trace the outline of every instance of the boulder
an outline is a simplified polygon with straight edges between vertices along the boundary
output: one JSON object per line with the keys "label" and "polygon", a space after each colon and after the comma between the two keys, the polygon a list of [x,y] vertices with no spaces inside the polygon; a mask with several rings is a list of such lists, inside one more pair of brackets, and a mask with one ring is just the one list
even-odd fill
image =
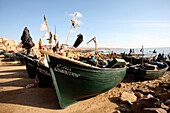
{"label": "boulder", "polygon": [[165,105],[163,104],[165,103],[161,103],[161,108],[167,110],[169,110],[169,107]]}
{"label": "boulder", "polygon": [[162,93],[160,92],[155,94],[155,96],[164,101],[170,98],[170,91],[169,91]]}
{"label": "boulder", "polygon": [[144,108],[143,111],[143,113],[167,113],[167,111],[161,108]]}
{"label": "boulder", "polygon": [[132,106],[132,110],[136,113],[142,113],[143,112],[143,108],[150,108],[155,107],[155,103],[159,102],[159,99],[155,98],[144,98],[140,99],[138,101],[134,102]]}
{"label": "boulder", "polygon": [[134,102],[138,99],[137,98],[134,94],[134,93],[123,92],[120,98],[119,99],[124,102],[127,101]]}
{"label": "boulder", "polygon": [[163,88],[170,88],[170,83],[168,84],[161,84],[160,86]]}

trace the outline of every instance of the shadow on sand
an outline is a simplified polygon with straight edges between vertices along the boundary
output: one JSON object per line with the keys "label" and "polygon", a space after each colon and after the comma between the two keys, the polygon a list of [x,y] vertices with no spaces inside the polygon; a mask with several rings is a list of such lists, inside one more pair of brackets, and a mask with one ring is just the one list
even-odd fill
{"label": "shadow on sand", "polygon": [[[38,88],[37,86],[30,88],[26,88],[24,87],[31,83],[34,83],[34,79],[30,79],[28,76],[27,71],[24,69],[17,69],[19,70],[9,71],[5,70],[7,71],[0,70],[0,103],[18,104],[21,105],[36,107],[50,109],[59,109],[59,107],[57,97],[55,91],[56,90],[52,87],[48,88]],[[10,91],[9,89],[10,87]]]}

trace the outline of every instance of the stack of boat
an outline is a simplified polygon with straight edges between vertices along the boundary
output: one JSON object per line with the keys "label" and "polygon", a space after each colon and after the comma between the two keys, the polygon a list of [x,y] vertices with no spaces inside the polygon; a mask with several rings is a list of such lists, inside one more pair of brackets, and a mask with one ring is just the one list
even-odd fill
{"label": "stack of boat", "polygon": [[[46,51],[42,49],[41,44],[39,49],[42,54],[42,57],[38,58],[34,54],[33,56],[29,55],[30,50],[34,45],[28,29],[26,27],[21,38],[24,48],[28,50],[27,54],[21,53],[17,53],[17,57],[18,56],[22,65],[25,63],[28,74],[30,78],[35,78],[37,82],[39,87],[54,86],[58,99],[59,104],[62,109],[70,105],[79,101],[99,94],[109,90],[114,87],[122,81],[125,76],[126,72],[126,63],[124,59],[114,58],[107,60],[100,58],[97,54],[97,47],[95,45],[96,52],[95,57],[91,58],[87,58],[81,57],[80,59],[76,58],[70,58],[67,56],[63,56],[52,52]],[[136,59],[136,63],[129,67],[136,75],[137,77],[141,77],[145,78],[150,79],[156,78],[163,75],[168,67],[165,63],[162,64],[156,63],[141,65],[136,65],[140,60]],[[77,39],[81,37],[81,43],[84,37],[80,34]],[[95,43],[97,45],[95,36],[93,39],[88,42],[93,40]],[[45,16],[44,15],[44,19],[47,25]],[[80,44],[75,43],[76,47]],[[49,43],[50,41],[52,39],[49,39]],[[49,36],[52,38],[52,35]],[[49,34],[49,28],[48,31]],[[68,42],[68,37],[67,40]]]}
{"label": "stack of boat", "polygon": [[[30,78],[36,78],[36,79],[38,83],[39,87],[45,87],[54,85],[59,101],[60,106],[63,108],[69,105],[84,99],[88,97],[94,96],[101,93],[106,91],[112,88],[118,84],[122,81],[126,73],[126,68],[124,60],[123,61],[118,59],[113,63],[114,67],[110,66],[110,69],[109,67],[101,68],[97,66],[86,63],[72,59],[53,53],[51,53],[47,51],[41,50],[41,51],[44,55],[45,53],[47,58],[39,58],[39,59],[33,56],[21,55],[20,53],[20,56],[24,57],[26,68]],[[48,66],[45,62],[47,63],[48,60]]]}
{"label": "stack of boat", "polygon": [[[118,84],[122,81],[126,73],[126,69],[125,60],[121,59],[114,58],[114,60],[108,62],[107,66],[103,67],[94,65],[88,63],[87,58],[83,58],[82,56],[80,60],[73,59],[59,55],[59,54],[49,52],[44,50],[40,50],[42,54],[46,55],[38,59],[37,57],[23,54],[18,54],[21,61],[24,57],[24,59],[28,73],[30,78],[36,78],[39,87],[49,87],[53,85],[56,91],[56,93],[58,97],[60,107],[63,108],[67,107],[67,106],[79,101],[87,98],[88,97],[94,96],[101,93],[106,91],[112,88]],[[152,63],[148,63],[140,64],[136,64],[129,66],[129,70],[131,70],[131,72],[135,74],[136,78],[145,79],[154,79],[163,76],[168,67],[167,63],[153,62]]]}

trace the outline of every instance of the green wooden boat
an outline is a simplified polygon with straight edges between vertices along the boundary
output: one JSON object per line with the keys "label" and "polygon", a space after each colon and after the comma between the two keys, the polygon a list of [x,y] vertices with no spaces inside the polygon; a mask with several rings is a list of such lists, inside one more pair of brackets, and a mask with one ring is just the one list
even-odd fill
{"label": "green wooden boat", "polygon": [[21,67],[22,66],[25,65],[25,59],[23,58],[27,55],[20,53],[16,53],[20,62]]}
{"label": "green wooden boat", "polygon": [[17,57],[16,53],[14,53],[9,56],[10,59],[16,61],[14,60],[18,60],[18,55]]}
{"label": "green wooden boat", "polygon": [[37,65],[37,60],[33,58],[35,57],[29,56],[25,56],[24,59],[26,64],[26,68],[29,76],[31,78],[35,78],[36,77]]}
{"label": "green wooden boat", "polygon": [[3,54],[7,51],[3,50],[0,50],[0,55],[5,55]]}
{"label": "green wooden boat", "polygon": [[50,68],[39,62],[38,61],[37,68],[37,72],[36,70],[37,75],[36,76],[39,88],[40,87],[48,87],[52,86],[53,82],[52,77],[50,72]]}
{"label": "green wooden boat", "polygon": [[52,86],[53,83],[52,78],[50,71],[50,68],[39,62],[38,59],[32,56],[28,56],[24,55],[24,58],[26,66],[27,71],[30,78],[36,78],[38,83],[38,86],[41,87],[48,87]]}
{"label": "green wooden boat", "polygon": [[153,63],[150,65],[150,63],[148,68],[148,66],[145,66],[149,64],[145,64],[144,67],[141,67],[141,64],[133,65],[129,67],[130,70],[132,70],[130,71],[134,73],[136,78],[139,79],[155,79],[164,75],[166,71],[169,67],[166,63],[155,62]]}
{"label": "green wooden boat", "polygon": [[67,58],[56,54],[47,52],[48,51],[41,50],[42,54],[46,54],[50,69],[57,96],[59,101],[60,108],[64,108],[72,104],[84,99],[94,96],[109,90],[110,89],[114,87],[123,80],[124,77],[126,73],[126,68],[125,66],[121,68],[101,68],[88,64],[78,61]]}
{"label": "green wooden boat", "polygon": [[10,58],[10,56],[14,54],[14,51],[8,51],[10,52],[5,52],[4,55],[5,58]]}

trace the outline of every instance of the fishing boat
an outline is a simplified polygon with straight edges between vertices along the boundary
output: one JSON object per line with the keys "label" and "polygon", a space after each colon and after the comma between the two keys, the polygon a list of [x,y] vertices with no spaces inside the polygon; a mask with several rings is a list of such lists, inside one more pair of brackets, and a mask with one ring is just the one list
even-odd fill
{"label": "fishing boat", "polygon": [[167,70],[169,66],[165,63],[155,62],[151,63],[145,63],[144,66],[141,66],[141,64],[133,65],[128,68],[132,71],[130,72],[133,72],[134,73],[136,78],[139,79],[155,79],[164,75],[166,70]]}
{"label": "fishing boat", "polygon": [[37,59],[36,59],[32,56],[25,56],[24,58],[26,66],[27,71],[30,78],[35,78],[36,77],[37,65]]}
{"label": "fishing boat", "polygon": [[71,59],[70,59],[66,57],[43,50],[39,50],[42,52],[40,53],[46,54],[49,65],[50,71],[52,76],[53,82],[59,102],[60,108],[64,108],[72,104],[84,99],[97,95],[106,91],[107,91],[115,86],[122,81],[126,73],[126,68],[125,66],[120,68],[101,68],[85,63]]}
{"label": "fishing boat", "polygon": [[168,72],[170,69],[170,60],[166,60],[163,62],[167,63],[168,67],[169,65]]}
{"label": "fishing boat", "polygon": [[7,51],[9,52],[5,52],[4,55],[5,58],[10,58],[10,56],[14,54],[14,51]]}
{"label": "fishing boat", "polygon": [[18,57],[16,53],[12,53],[9,57],[10,59],[14,61],[19,59],[18,58]]}
{"label": "fishing boat", "polygon": [[47,66],[46,66],[40,62],[38,62],[37,67],[37,77],[36,75],[37,82],[39,87],[48,87],[52,86],[53,82],[52,77],[50,72],[50,68]]}
{"label": "fishing boat", "polygon": [[0,50],[0,55],[2,55],[7,51],[4,50]]}
{"label": "fishing boat", "polygon": [[[142,57],[128,56],[123,56],[122,59],[123,59],[127,62],[128,62],[133,65],[140,64],[141,64],[142,60]],[[146,59],[145,57],[143,60],[144,63],[147,63],[148,61],[147,57]]]}
{"label": "fishing boat", "polygon": [[166,70],[167,70],[169,66],[165,63],[157,62],[152,62],[144,63],[144,56],[143,58],[144,54],[144,49],[142,44],[142,50],[141,48],[142,56],[142,60],[141,64],[138,64],[130,66],[129,67],[130,72],[134,73],[136,78],[137,79],[141,79],[139,80],[143,79],[145,80],[148,79],[155,79],[164,75]]}
{"label": "fishing boat", "polygon": [[26,54],[21,53],[17,52],[16,55],[17,55],[20,62],[21,67],[22,66],[25,65],[25,61],[24,58]]}
{"label": "fishing boat", "polygon": [[48,87],[52,86],[53,83],[51,73],[50,74],[50,69],[49,67],[45,65],[40,62],[39,63],[39,59],[32,56],[26,56],[25,54],[24,58],[26,66],[27,71],[30,78],[36,78],[38,86],[41,87]]}

